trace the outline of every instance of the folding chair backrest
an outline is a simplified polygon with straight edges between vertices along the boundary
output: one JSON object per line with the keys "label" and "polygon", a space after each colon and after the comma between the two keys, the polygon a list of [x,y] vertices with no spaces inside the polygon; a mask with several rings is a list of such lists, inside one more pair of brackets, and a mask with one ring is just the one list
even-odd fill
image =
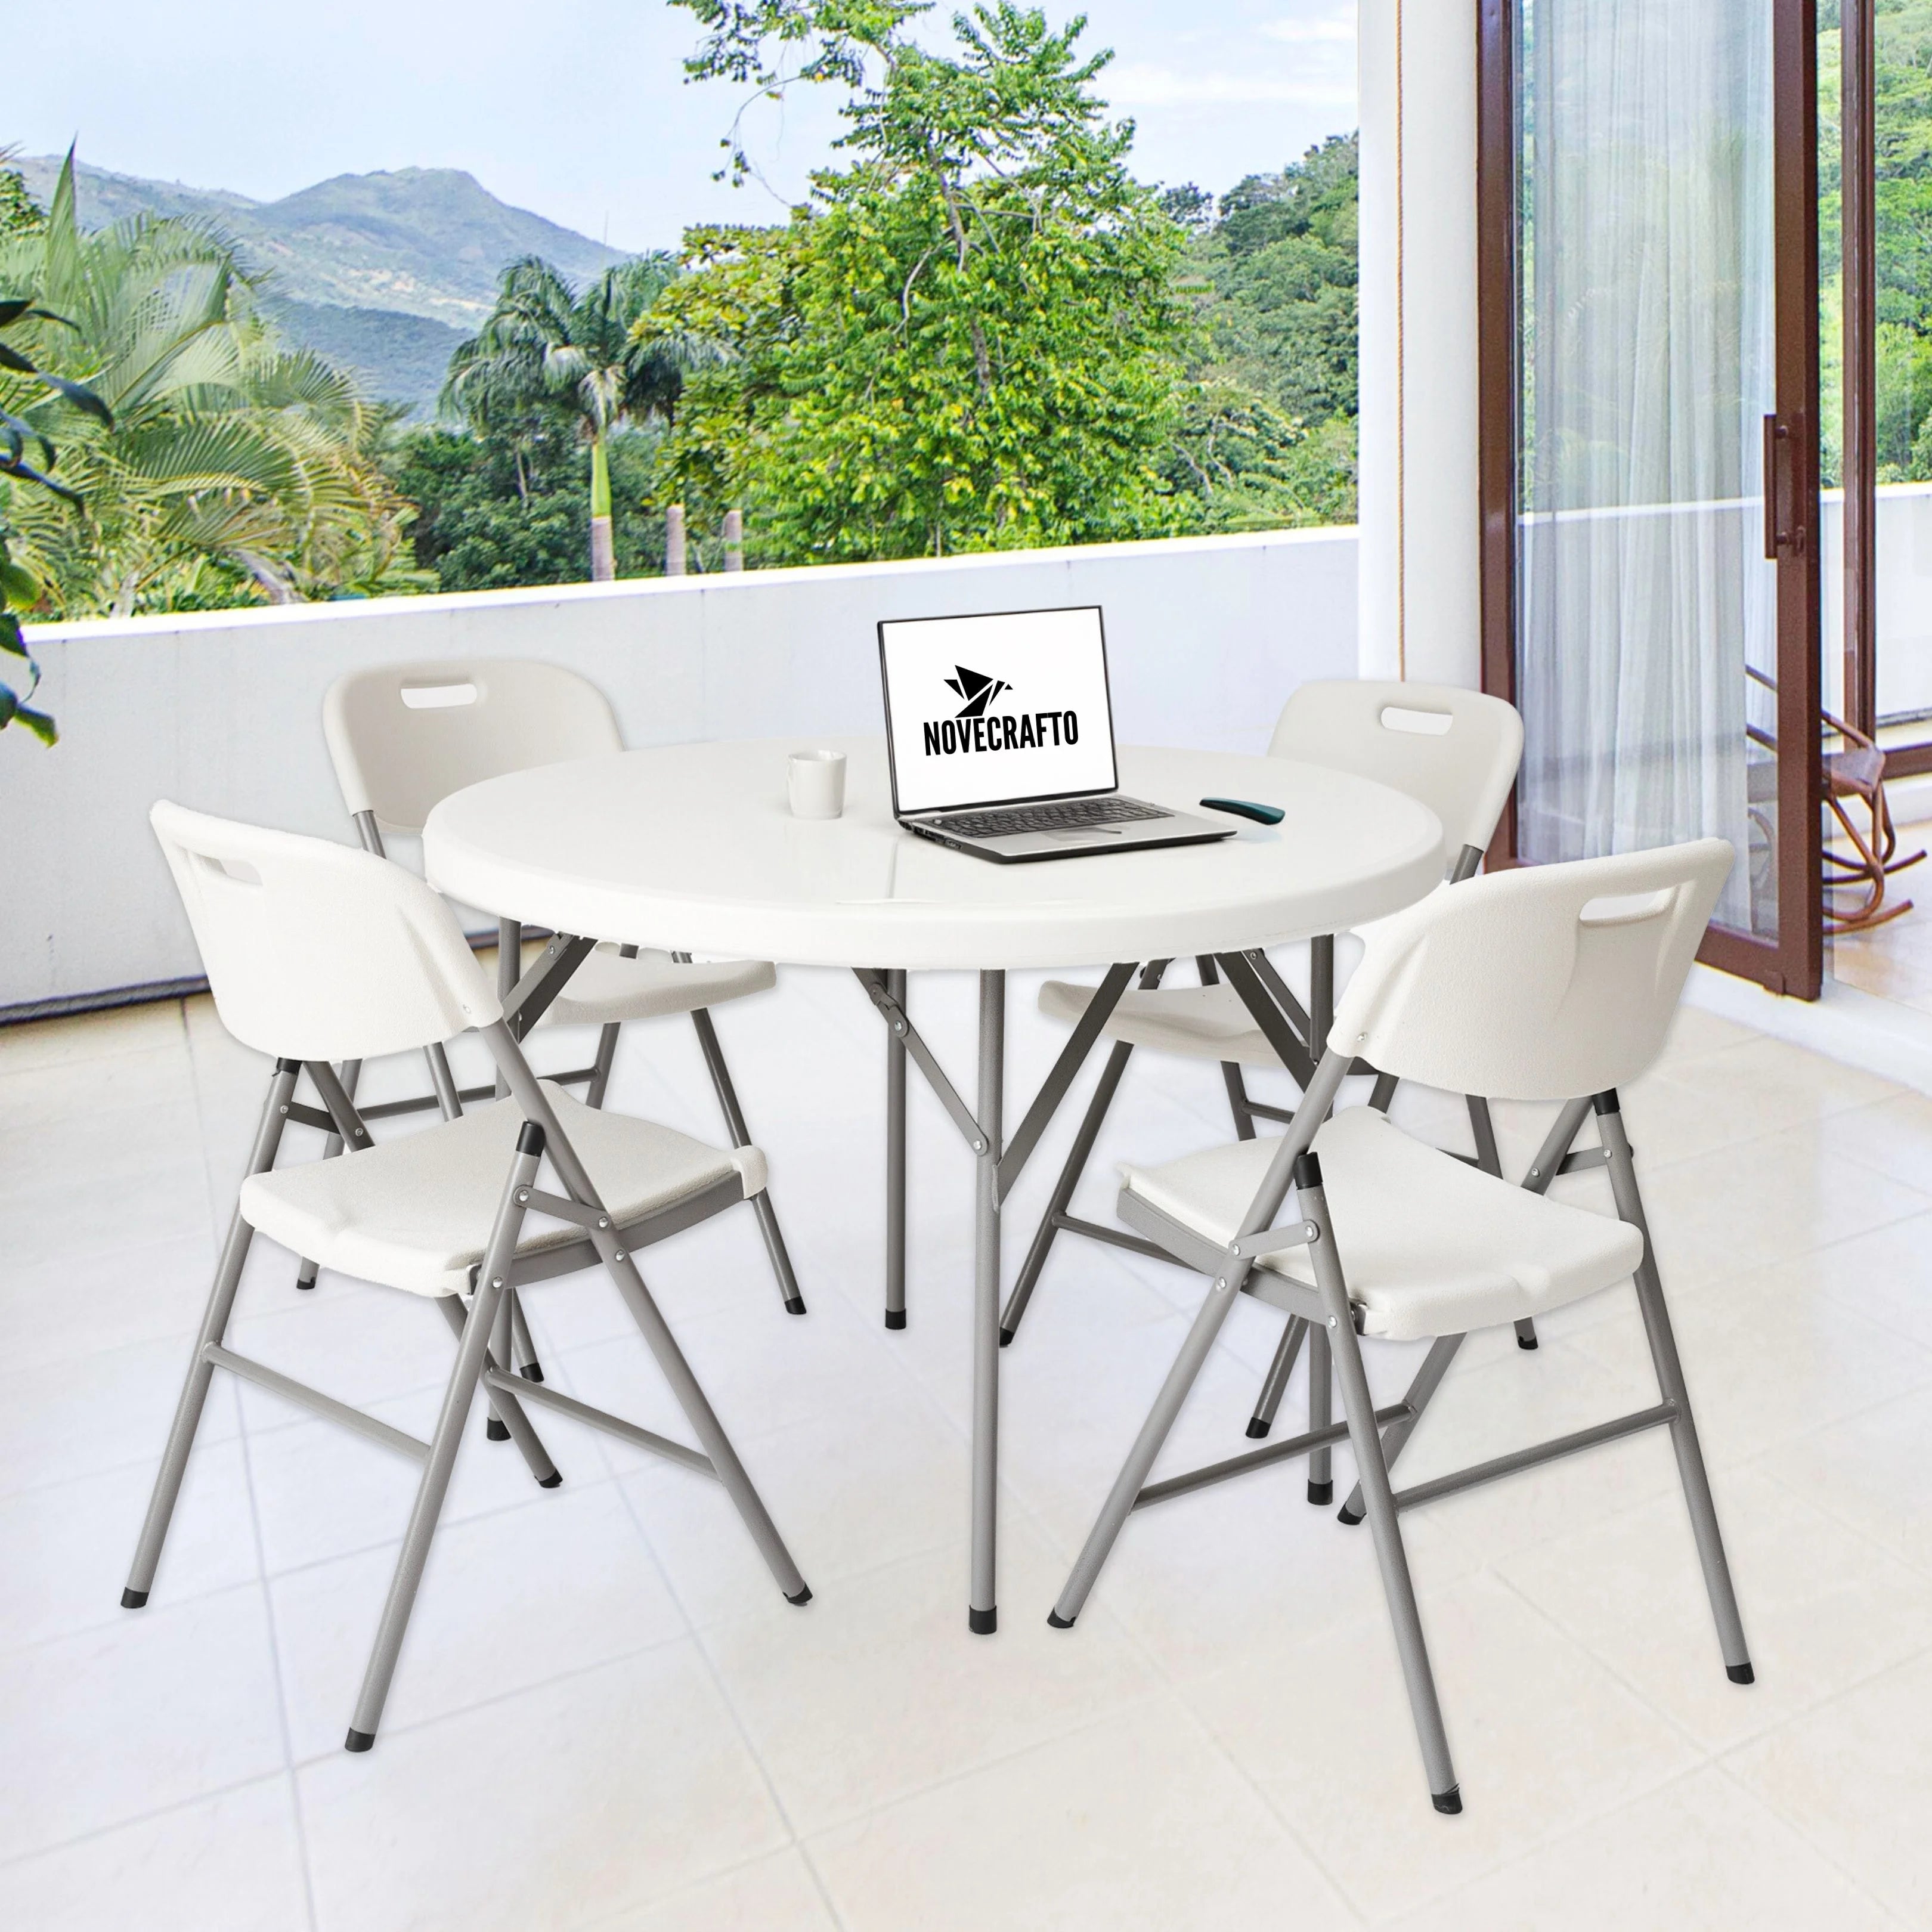
{"label": "folding chair backrest", "polygon": [[1432,809],[1444,826],[1447,864],[1454,864],[1464,847],[1486,849],[1516,776],[1522,743],[1522,724],[1515,709],[1502,699],[1454,687],[1395,682],[1324,680],[1304,684],[1291,696],[1280,716],[1270,754],[1347,771],[1400,790]]}
{"label": "folding chair backrest", "polygon": [[1448,887],[1366,931],[1366,952],[1340,1001],[1328,1045],[1366,1060],[1382,1072],[1448,1090],[1501,1099],[1569,1100],[1606,1090],[1636,1077],[1657,1057],[1734,854],[1728,842],[1712,838],[1652,850],[1511,870]]}
{"label": "folding chair backrest", "polygon": [[190,920],[222,1023],[238,1040],[266,1054],[305,1061],[360,1060],[427,1046],[501,1018],[501,1007],[449,908],[421,880],[389,860],[334,843],[208,816],[164,801],[150,814]]}
{"label": "folding chair backrest", "polygon": [[508,772],[622,750],[623,743],[609,703],[594,684],[565,668],[537,661],[452,659],[383,666],[345,674],[329,688],[324,701],[324,733],[340,788],[352,815],[371,811],[385,832],[419,833],[432,808],[450,793]]}

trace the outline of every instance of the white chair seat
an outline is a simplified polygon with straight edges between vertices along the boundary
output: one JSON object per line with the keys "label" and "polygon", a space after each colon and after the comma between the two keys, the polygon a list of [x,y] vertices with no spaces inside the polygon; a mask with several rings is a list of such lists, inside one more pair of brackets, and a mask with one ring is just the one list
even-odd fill
{"label": "white chair seat", "polygon": [[[1127,990],[1102,1030],[1106,1036],[1160,1052],[1262,1068],[1279,1068],[1282,1063],[1232,988],[1222,985]],[[1071,982],[1048,980],[1040,988],[1038,1006],[1046,1017],[1074,1024],[1084,1014],[1096,988]]]}
{"label": "white chair seat", "polygon": [[[1642,1256],[1642,1236],[1629,1224],[1515,1187],[1412,1138],[1373,1108],[1360,1106],[1342,1112],[1323,1126],[1315,1144],[1352,1300],[1363,1310],[1362,1333],[1382,1339],[1407,1340],[1460,1334],[1544,1314],[1631,1276]],[[1224,1145],[1150,1169],[1123,1166],[1124,1184],[1138,1198],[1218,1245],[1232,1240],[1256,1196],[1280,1142],[1271,1137]],[[1296,1247],[1265,1257],[1259,1265],[1305,1286],[1315,1285],[1309,1250]]]}
{"label": "white chair seat", "polygon": [[776,984],[776,968],[766,962],[678,962],[665,952],[641,951],[635,958],[625,958],[614,945],[602,945],[586,958],[544,1016],[546,1023],[600,1024],[686,1013],[768,990]]}
{"label": "white chair seat", "polygon": [[[512,1102],[500,1102],[355,1154],[250,1176],[241,1189],[240,1211],[248,1224],[284,1246],[344,1274],[423,1295],[442,1296],[466,1291],[470,1270],[480,1260],[502,1198],[524,1113]],[[658,1124],[585,1106],[554,1083],[543,1084],[564,1131],[620,1227],[691,1195],[736,1172],[747,1198],[765,1189],[766,1165],[758,1149],[719,1150]],[[580,1238],[575,1226],[532,1218],[519,1245],[519,1254],[542,1252]]]}
{"label": "white chair seat", "polygon": [[[1233,988],[1223,982],[1210,986],[1172,986],[1148,989],[1130,988],[1124,994],[1102,1030],[1104,1036],[1150,1050],[1263,1069],[1280,1069],[1280,1060]],[[1096,989],[1081,984],[1054,980],[1042,984],[1038,1004],[1042,1015],[1070,1025],[1078,1023]],[[1336,992],[1343,990],[1364,954],[1364,943],[1358,932],[1343,932],[1335,938]],[[1306,1004],[1308,966],[1306,949],[1298,949],[1282,968],[1291,990]]]}

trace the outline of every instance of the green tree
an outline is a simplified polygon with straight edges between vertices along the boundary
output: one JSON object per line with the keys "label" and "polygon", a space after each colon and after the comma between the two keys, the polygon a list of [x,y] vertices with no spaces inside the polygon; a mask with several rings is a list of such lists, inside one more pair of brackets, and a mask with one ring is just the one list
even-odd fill
{"label": "green tree", "polygon": [[614,434],[625,425],[672,418],[691,351],[674,333],[641,338],[633,328],[677,273],[674,260],[655,254],[613,266],[579,292],[551,265],[531,256],[503,270],[494,310],[477,338],[455,351],[444,391],[444,405],[462,417],[480,438],[524,448],[550,424],[567,421],[590,451],[589,537],[591,579],[607,581],[616,573],[609,449]]}
{"label": "green tree", "polygon": [[1054,32],[1041,12],[999,0],[954,18],[952,50],[934,53],[910,39],[906,23],[923,9],[887,0],[760,0],[755,5],[684,0],[714,30],[692,70],[779,88],[782,62],[796,57],[802,75],[864,85],[844,109],[845,166],[816,173],[810,203],[778,230],[700,230],[687,238],[687,272],[641,321],[639,340],[707,340],[718,359],[688,380],[684,405],[666,443],[664,494],[711,506],[745,502],[757,554],[766,561],[833,561],[1109,540],[1182,528],[1189,512],[1163,469],[1185,400],[1182,361],[1191,320],[1177,284],[1186,238],[1126,166],[1132,125],[1108,122],[1093,86],[1110,56],[1076,54],[1084,19]]}
{"label": "green tree", "polygon": [[40,375],[0,365],[0,406],[38,436],[64,400],[44,383],[84,384],[104,405],[99,418],[82,417],[62,439],[62,477],[86,506],[77,517],[39,491],[0,478],[0,507],[50,611],[69,616],[263,599],[282,602],[394,584],[406,510],[383,478],[372,447],[381,424],[349,377],[308,352],[285,350],[259,314],[254,283],[237,268],[230,244],[211,227],[176,220],[139,217],[90,234],[78,228],[70,155],[41,229],[0,241],[0,285],[30,294],[40,314],[22,317],[19,340]]}

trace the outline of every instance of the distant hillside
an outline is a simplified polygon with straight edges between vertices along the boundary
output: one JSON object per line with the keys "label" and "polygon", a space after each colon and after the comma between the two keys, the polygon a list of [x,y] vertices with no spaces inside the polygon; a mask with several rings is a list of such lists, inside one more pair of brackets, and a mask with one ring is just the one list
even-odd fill
{"label": "distant hillside", "polygon": [[[462,171],[417,169],[336,177],[274,202],[114,173],[81,164],[76,166],[80,221],[91,229],[140,212],[212,220],[232,237],[250,271],[270,272],[267,303],[289,338],[360,374],[374,396],[407,406],[418,418],[432,414],[451,352],[488,314],[500,269],[521,255],[539,254],[576,280],[588,279],[622,254],[532,213],[504,204]],[[14,162],[43,206],[52,194],[60,159],[40,156]]]}
{"label": "distant hillside", "polygon": [[433,320],[396,310],[288,302],[271,297],[265,305],[286,337],[316,352],[334,364],[356,371],[370,395],[406,406],[412,416],[422,421],[433,416],[451,356],[469,332]]}
{"label": "distant hillside", "polygon": [[[421,168],[336,177],[274,202],[110,172],[81,164],[76,169],[82,224],[93,227],[141,210],[212,219],[236,238],[250,268],[274,272],[274,292],[289,302],[396,311],[436,320],[471,333],[487,313],[500,268],[522,254],[540,254],[574,278],[586,278],[622,258],[622,253],[492,196],[466,172]],[[45,206],[58,170],[58,158],[39,157],[16,161],[34,196]]]}

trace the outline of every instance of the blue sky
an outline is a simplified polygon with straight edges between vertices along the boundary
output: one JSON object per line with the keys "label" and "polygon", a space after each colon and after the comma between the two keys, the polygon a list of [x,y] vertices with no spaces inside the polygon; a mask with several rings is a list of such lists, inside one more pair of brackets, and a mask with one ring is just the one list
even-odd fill
{"label": "blue sky", "polygon": [[[684,85],[680,63],[697,38],[691,15],[656,0],[332,0],[326,9],[258,0],[64,0],[56,16],[62,52],[34,63],[32,85],[10,89],[0,142],[49,152],[77,136],[84,158],[112,170],[273,198],[334,174],[413,164],[466,168],[501,197],[627,248],[674,244],[686,224],[705,219],[770,220],[801,191],[836,125],[826,97],[760,112],[752,142],[770,186],[732,190],[709,178],[738,104],[727,86]],[[1136,170],[1144,178],[1225,190],[1246,172],[1278,166],[1322,136],[1355,125],[1353,0],[1090,0],[1088,44],[1116,50],[1102,92],[1138,124]],[[1062,0],[1046,0],[1057,22],[1080,10]]]}

